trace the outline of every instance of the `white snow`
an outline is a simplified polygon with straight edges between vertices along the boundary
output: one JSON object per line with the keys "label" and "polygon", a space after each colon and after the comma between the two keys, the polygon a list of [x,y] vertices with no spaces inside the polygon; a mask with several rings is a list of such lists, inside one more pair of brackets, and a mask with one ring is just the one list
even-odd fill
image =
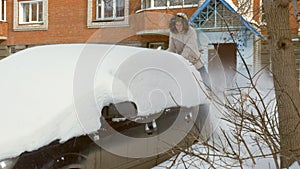
{"label": "white snow", "polygon": [[236,12],[238,10],[237,6],[234,4],[232,0],[225,0]]}
{"label": "white snow", "polygon": [[[202,159],[198,158],[197,153],[201,157],[209,159],[215,166],[222,165],[216,168],[230,168],[235,169],[242,168],[238,164],[237,159],[233,160],[222,155],[219,157],[217,156],[223,153],[218,151],[214,152],[211,148],[209,158],[204,154],[208,151],[206,146],[200,143],[194,145],[190,148],[195,155],[189,155],[182,153],[173,157],[166,161],[152,168],[154,169],[167,168],[188,168],[192,169],[205,168],[213,168]],[[267,111],[269,114],[274,113],[276,104],[274,86],[272,77],[266,72],[262,72],[254,78],[255,85],[260,94],[263,98],[263,102],[267,105]],[[271,155],[264,157],[259,157],[255,158],[255,165],[251,159],[243,160],[243,168],[250,169],[271,169],[276,168],[275,162]],[[271,154],[270,149],[262,141],[260,144],[261,152],[259,149],[257,144],[253,142],[253,133],[249,132],[244,132],[243,137],[248,146],[249,150],[255,155],[260,156],[262,150],[266,154]],[[217,128],[214,132],[214,136],[217,146],[218,142],[217,139],[218,139],[217,135],[220,136],[221,140],[225,140],[224,135],[218,134],[220,129],[222,129],[227,133],[230,138],[232,130],[233,129],[228,127],[233,125],[223,120],[218,120],[219,124],[219,129]],[[238,86],[241,87],[242,93],[246,93],[249,94],[249,97],[258,98],[258,94],[254,90],[248,91],[249,84],[249,80],[244,80],[239,82]],[[233,148],[240,151],[242,155],[248,156],[247,152],[243,146],[237,148],[237,143],[235,143],[233,138],[231,142]],[[299,162],[295,162],[288,168],[296,169],[300,168]],[[261,102],[257,102],[256,104],[262,113],[264,109]],[[246,99],[245,103],[245,107],[251,105],[249,99]],[[252,109],[251,113],[256,114],[257,112],[256,110]],[[223,159],[228,165],[224,165],[226,163],[221,163]],[[278,157],[277,162],[280,163],[280,159]],[[254,130],[255,128],[255,124],[252,124]],[[227,149],[226,145],[223,149]],[[277,129],[274,130],[278,133]],[[214,112],[215,115],[218,112]],[[221,109],[225,111],[225,109]],[[236,165],[234,168],[234,164]]]}
{"label": "white snow", "polygon": [[299,163],[298,162],[294,162],[289,168],[290,169],[299,169],[300,167]]}
{"label": "white snow", "polygon": [[73,137],[90,133],[99,129],[101,125],[99,120],[102,107],[111,103],[116,103],[129,100],[134,101],[137,105],[140,116],[146,116],[159,111],[167,107],[179,105],[193,106],[206,101],[204,96],[199,87],[193,74],[201,81],[199,74],[193,66],[180,56],[175,54],[164,51],[122,46],[89,44],[70,44],[68,45],[50,45],[30,48],[12,55],[0,61],[0,117],[1,121],[0,126],[1,137],[0,142],[0,160],[20,155],[22,152],[35,150],[55,140],[63,142]]}
{"label": "white snow", "polygon": [[253,18],[253,9],[248,10],[250,9],[248,8],[253,8],[253,2],[248,0],[240,0],[239,2],[239,6],[236,6],[233,2],[232,0],[225,0],[232,8],[248,22],[251,23],[258,25],[258,24]]}

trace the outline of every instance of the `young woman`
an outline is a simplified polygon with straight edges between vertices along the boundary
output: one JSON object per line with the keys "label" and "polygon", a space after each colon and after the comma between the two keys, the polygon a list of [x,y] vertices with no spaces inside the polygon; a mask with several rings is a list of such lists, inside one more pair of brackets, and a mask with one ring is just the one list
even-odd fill
{"label": "young woman", "polygon": [[200,73],[206,87],[208,88],[212,87],[210,85],[208,74],[200,58],[200,53],[198,48],[197,37],[196,31],[189,25],[187,16],[183,13],[178,13],[174,15],[170,18],[169,25],[170,30],[169,43],[169,47],[167,50],[178,54],[181,55],[195,66],[195,67]]}

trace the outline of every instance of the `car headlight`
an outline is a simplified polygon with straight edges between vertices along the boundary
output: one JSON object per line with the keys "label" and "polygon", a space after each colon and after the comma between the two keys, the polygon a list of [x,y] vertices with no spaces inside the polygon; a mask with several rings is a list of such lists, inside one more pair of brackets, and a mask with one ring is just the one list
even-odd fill
{"label": "car headlight", "polygon": [[16,158],[12,159],[8,159],[0,161],[0,169],[12,169],[16,163],[18,159]]}

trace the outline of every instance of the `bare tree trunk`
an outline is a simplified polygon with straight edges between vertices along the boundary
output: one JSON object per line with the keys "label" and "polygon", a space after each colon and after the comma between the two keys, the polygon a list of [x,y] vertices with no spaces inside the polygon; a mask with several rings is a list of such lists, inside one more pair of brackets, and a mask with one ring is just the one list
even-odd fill
{"label": "bare tree trunk", "polygon": [[278,103],[279,130],[280,140],[281,167],[289,167],[295,160],[299,161],[300,153],[300,117],[299,113],[300,105],[300,95],[298,87],[294,50],[291,38],[289,16],[289,4],[290,0],[263,0],[263,3],[266,17],[268,36],[272,66],[272,70],[274,81],[276,98]]}

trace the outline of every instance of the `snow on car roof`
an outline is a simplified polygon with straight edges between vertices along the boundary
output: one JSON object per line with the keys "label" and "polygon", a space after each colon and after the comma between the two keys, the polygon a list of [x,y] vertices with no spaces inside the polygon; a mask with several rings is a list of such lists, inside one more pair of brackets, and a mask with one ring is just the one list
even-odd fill
{"label": "snow on car roof", "polygon": [[1,117],[0,130],[1,135],[0,144],[0,159],[14,157],[26,151],[33,151],[56,140],[63,142],[71,138],[89,133],[98,130],[101,125],[99,120],[103,106],[124,101],[132,101],[136,103],[139,115],[146,116],[172,106],[180,105],[185,106],[193,106],[206,101],[197,81],[201,79],[196,69],[188,62],[180,56],[169,52],[142,48],[113,45],[87,44],[63,44],[61,45],[48,45],[30,48],[14,54],[0,61],[0,113]]}

